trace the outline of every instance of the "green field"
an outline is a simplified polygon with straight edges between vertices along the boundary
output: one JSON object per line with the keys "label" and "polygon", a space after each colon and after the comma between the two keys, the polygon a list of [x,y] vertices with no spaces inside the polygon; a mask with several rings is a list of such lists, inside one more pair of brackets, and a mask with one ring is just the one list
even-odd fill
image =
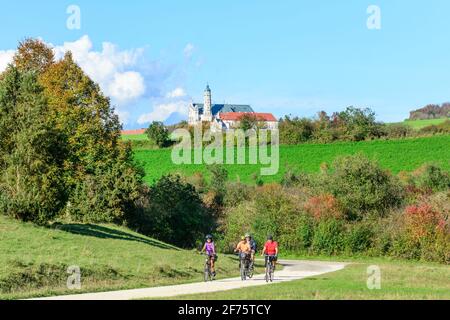
{"label": "green field", "polygon": [[449,118],[439,118],[441,119],[437,119],[417,120],[407,120],[399,124],[404,124],[409,126],[414,129],[419,130],[425,127],[433,125],[438,125],[446,121],[447,120],[449,120]]}
{"label": "green field", "polygon": [[[280,146],[280,167],[277,175],[263,177],[264,182],[272,182],[280,180],[288,168],[298,171],[311,172],[318,172],[323,162],[330,163],[338,156],[354,154],[361,152],[378,161],[385,168],[395,173],[402,171],[413,171],[424,163],[433,162],[440,164],[445,170],[450,170],[450,135],[398,140],[378,140],[362,142],[348,142],[328,144],[308,144],[293,146]],[[145,178],[146,182],[151,183],[163,175],[170,173],[181,173],[187,175],[191,175],[196,172],[201,172],[208,178],[207,165],[176,165],[171,161],[171,149],[147,150],[135,149],[135,159],[144,166],[146,174]],[[262,165],[226,165],[231,180],[238,180],[247,183],[252,183],[254,174],[259,172]]]}
{"label": "green field", "polygon": [[140,134],[132,135],[126,134],[128,135],[122,135],[122,140],[129,141],[138,141],[142,140],[143,141],[147,141],[149,140],[147,135],[145,134]]}
{"label": "green field", "polygon": [[[112,290],[147,287],[170,284],[202,281],[204,257],[193,251],[182,250],[136,233],[122,227],[106,225],[62,224],[51,228],[39,227],[29,223],[23,223],[0,215],[0,299],[9,299]],[[218,273],[219,277],[236,276],[238,272],[234,258],[221,255]],[[67,271],[68,266],[79,266],[81,270],[81,290],[68,290],[66,285],[68,276]]]}
{"label": "green field", "polygon": [[[336,272],[308,278],[301,280],[270,285],[262,287],[252,287],[209,294],[199,294],[175,297],[171,299],[216,300],[272,300],[276,299],[285,300],[327,300],[332,299],[336,300],[385,299],[391,300],[400,299],[404,300],[415,299],[439,299],[450,300],[450,267],[445,265],[407,261],[388,261],[384,259],[376,259],[372,261],[367,259],[361,262],[354,262],[342,270]],[[380,266],[381,274],[381,289],[369,290],[367,286],[367,268],[370,264]]]}

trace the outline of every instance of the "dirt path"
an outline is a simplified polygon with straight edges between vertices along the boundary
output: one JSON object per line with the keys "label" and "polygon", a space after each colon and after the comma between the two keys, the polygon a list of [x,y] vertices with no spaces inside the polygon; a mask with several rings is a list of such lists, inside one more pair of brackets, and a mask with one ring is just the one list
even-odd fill
{"label": "dirt path", "polygon": [[[264,275],[255,275],[252,280],[243,281],[239,278],[234,278],[219,280],[212,282],[205,282],[177,285],[158,287],[139,289],[93,293],[59,296],[36,299],[37,300],[123,300],[149,298],[165,298],[188,294],[205,293],[223,291],[247,287],[267,285],[264,279]],[[302,279],[308,277],[315,276],[340,270],[345,267],[346,263],[328,262],[283,260],[279,262],[285,268],[275,272],[274,283],[277,283]]]}

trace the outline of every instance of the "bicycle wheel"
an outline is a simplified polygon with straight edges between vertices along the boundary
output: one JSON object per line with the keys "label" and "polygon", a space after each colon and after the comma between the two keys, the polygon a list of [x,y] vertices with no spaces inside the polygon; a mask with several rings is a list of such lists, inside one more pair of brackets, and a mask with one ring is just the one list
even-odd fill
{"label": "bicycle wheel", "polygon": [[209,264],[207,264],[205,265],[204,274],[204,280],[205,282],[210,281],[211,277],[211,273],[210,269]]}
{"label": "bicycle wheel", "polygon": [[241,271],[240,269],[241,276],[241,280],[245,281],[246,279],[246,269],[245,262],[243,261],[241,261]]}
{"label": "bicycle wheel", "polygon": [[270,282],[273,282],[274,272],[274,268],[272,264],[271,263],[270,272]]}

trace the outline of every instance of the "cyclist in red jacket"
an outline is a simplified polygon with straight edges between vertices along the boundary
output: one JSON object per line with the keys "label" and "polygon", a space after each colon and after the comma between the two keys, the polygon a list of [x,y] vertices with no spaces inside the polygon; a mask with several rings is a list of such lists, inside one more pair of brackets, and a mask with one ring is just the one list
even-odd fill
{"label": "cyclist in red jacket", "polygon": [[267,262],[269,261],[274,264],[273,265],[275,268],[275,264],[277,260],[278,254],[278,243],[272,239],[274,238],[272,237],[274,236],[270,235],[267,237],[267,241],[264,246],[262,254],[263,255],[265,256],[265,264],[267,267]]}

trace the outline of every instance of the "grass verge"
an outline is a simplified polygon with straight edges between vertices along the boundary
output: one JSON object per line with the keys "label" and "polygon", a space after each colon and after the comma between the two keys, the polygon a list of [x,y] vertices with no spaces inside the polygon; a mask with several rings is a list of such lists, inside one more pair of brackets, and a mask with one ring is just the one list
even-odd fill
{"label": "grass verge", "polygon": [[[259,300],[356,300],[394,300],[427,299],[450,299],[450,266],[436,264],[407,261],[390,261],[381,258],[376,260],[366,259],[356,259],[344,269],[336,272],[285,283],[271,284],[261,287],[252,287],[209,294],[203,294],[180,296],[173,299],[186,300]],[[381,289],[370,290],[367,286],[368,277],[367,268],[372,265],[380,266],[381,274]],[[335,260],[340,260],[338,256]]]}

